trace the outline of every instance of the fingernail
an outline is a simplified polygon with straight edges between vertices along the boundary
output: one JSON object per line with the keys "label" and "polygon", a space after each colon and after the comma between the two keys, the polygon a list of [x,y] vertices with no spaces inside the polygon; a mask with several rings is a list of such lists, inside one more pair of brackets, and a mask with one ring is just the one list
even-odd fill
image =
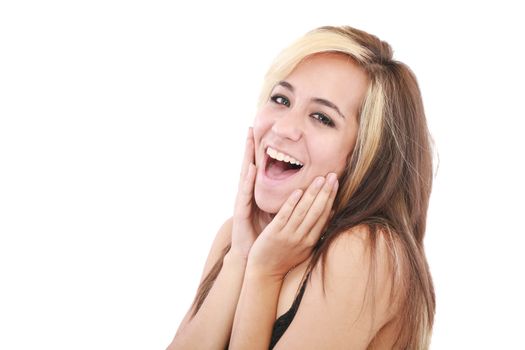
{"label": "fingernail", "polygon": [[302,190],[300,189],[298,189],[294,191],[291,196],[293,198],[291,199],[295,201],[299,200],[299,199],[302,195]]}
{"label": "fingernail", "polygon": [[315,187],[318,188],[322,186],[325,180],[325,178],[323,177],[318,177],[315,181]]}
{"label": "fingernail", "polygon": [[337,178],[336,174],[334,173],[329,173],[327,177],[327,180],[329,184],[333,184],[334,182]]}

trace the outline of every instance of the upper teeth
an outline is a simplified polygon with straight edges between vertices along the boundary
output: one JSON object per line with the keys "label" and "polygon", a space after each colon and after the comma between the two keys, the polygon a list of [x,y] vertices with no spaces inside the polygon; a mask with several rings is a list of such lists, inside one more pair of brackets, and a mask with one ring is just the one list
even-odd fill
{"label": "upper teeth", "polygon": [[294,158],[288,155],[282,153],[275,150],[270,147],[268,147],[266,153],[272,158],[277,160],[282,161],[301,166],[304,166],[301,162]]}

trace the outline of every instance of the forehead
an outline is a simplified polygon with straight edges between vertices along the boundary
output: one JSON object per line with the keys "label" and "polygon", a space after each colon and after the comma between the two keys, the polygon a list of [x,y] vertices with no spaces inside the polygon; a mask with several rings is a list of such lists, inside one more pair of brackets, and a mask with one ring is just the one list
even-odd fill
{"label": "forehead", "polygon": [[369,81],[368,76],[363,68],[361,67],[348,55],[340,53],[322,53],[309,56],[299,63],[293,70],[284,80],[292,85],[296,93],[302,97],[307,98],[324,98],[338,105],[340,109],[350,115],[356,114],[360,107],[365,96]]}

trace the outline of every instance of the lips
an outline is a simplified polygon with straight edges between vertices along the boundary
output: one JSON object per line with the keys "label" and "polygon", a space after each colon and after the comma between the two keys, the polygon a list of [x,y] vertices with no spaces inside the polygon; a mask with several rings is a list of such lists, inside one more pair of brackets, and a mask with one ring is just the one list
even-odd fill
{"label": "lips", "polygon": [[293,157],[283,152],[275,150],[274,148],[268,147],[266,154],[265,152],[263,167],[263,173],[266,178],[273,181],[281,181],[286,180],[292,177],[301,171],[304,166],[304,164]]}

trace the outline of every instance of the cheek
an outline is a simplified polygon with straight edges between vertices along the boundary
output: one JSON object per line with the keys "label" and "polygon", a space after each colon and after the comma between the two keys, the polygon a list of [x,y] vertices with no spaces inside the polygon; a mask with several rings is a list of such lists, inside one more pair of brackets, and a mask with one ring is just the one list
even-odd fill
{"label": "cheek", "polygon": [[262,113],[258,113],[255,118],[254,121],[253,128],[255,145],[258,147],[263,137],[271,127],[271,125],[270,118],[264,118]]}
{"label": "cheek", "polygon": [[261,155],[259,151],[262,140],[264,136],[267,132],[270,127],[268,121],[262,118],[260,114],[257,114],[254,120],[253,127],[254,142],[255,150],[255,164],[258,166],[262,160],[260,159]]}
{"label": "cheek", "polygon": [[333,157],[328,157],[324,154],[320,156],[320,160],[319,165],[320,163],[319,171],[321,175],[325,175],[331,172],[335,172],[339,176],[342,174],[346,166],[346,158],[342,154],[338,154]]}
{"label": "cheek", "polygon": [[261,125],[260,120],[256,117],[253,124],[253,129],[254,139],[256,146],[259,144],[263,134]]}
{"label": "cheek", "polygon": [[334,161],[335,170],[339,177],[345,171],[347,166],[347,162],[351,157],[355,149],[356,142],[357,138],[357,126],[351,128],[351,130],[346,132],[344,136],[336,146],[335,144],[336,149],[333,154],[336,154]]}
{"label": "cheek", "polygon": [[347,157],[340,157],[342,158],[338,159],[335,171],[339,178],[340,177],[341,177],[347,165]]}
{"label": "cheek", "polygon": [[353,150],[347,145],[342,146],[341,143],[335,143],[331,145],[327,145],[325,141],[324,143],[325,147],[319,148],[315,148],[315,156],[316,172],[320,175],[325,175],[331,172],[334,172],[340,177],[346,168],[347,162],[348,157]]}
{"label": "cheek", "polygon": [[265,112],[265,108],[262,108],[262,109],[258,111],[254,119],[254,130],[255,128],[259,129],[263,129],[267,127],[270,122],[271,117],[270,119],[268,113],[269,112]]}

